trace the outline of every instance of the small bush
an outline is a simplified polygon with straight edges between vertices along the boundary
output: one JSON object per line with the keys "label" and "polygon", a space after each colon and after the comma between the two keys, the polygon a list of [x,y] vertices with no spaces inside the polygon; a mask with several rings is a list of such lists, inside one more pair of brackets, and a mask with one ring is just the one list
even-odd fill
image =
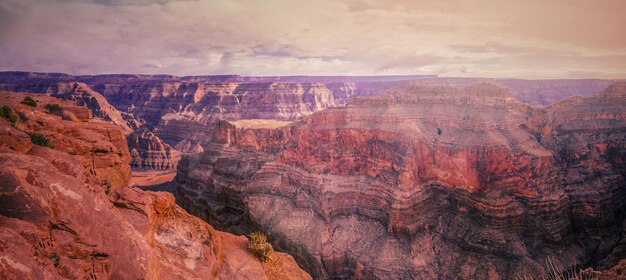
{"label": "small bush", "polygon": [[17,113],[19,118],[21,122],[25,122],[29,120],[29,119],[23,112],[19,111]]}
{"label": "small bush", "polygon": [[5,105],[1,107],[0,108],[0,117],[7,119],[9,122],[13,123],[17,121],[19,117],[18,116],[12,109],[11,107]]}
{"label": "small bush", "polygon": [[54,267],[58,267],[59,266],[60,258],[56,253],[57,252],[52,252],[48,257],[49,259],[53,261],[53,263]]}
{"label": "small bush", "polygon": [[111,186],[112,187],[109,181],[105,179],[101,182],[101,186],[105,189],[105,194],[109,195],[108,194],[110,193]]}
{"label": "small bush", "polygon": [[44,107],[49,114],[51,114],[61,116],[62,114],[62,109],[60,105],[56,104],[46,104]]}
{"label": "small bush", "polygon": [[98,148],[93,148],[92,151],[94,153],[108,153],[109,151],[110,150]]}
{"label": "small bush", "polygon": [[32,132],[27,134],[30,136],[30,139],[33,144],[45,147],[53,148],[53,146],[47,137],[40,133]]}
{"label": "small bush", "polygon": [[37,102],[32,98],[28,96],[24,98],[21,102],[23,104],[30,106],[35,107],[37,106]]}
{"label": "small bush", "polygon": [[259,231],[251,232],[248,237],[249,241],[248,243],[247,250],[255,256],[261,261],[264,262],[270,259],[272,249],[271,244],[267,243],[267,239],[266,235]]}

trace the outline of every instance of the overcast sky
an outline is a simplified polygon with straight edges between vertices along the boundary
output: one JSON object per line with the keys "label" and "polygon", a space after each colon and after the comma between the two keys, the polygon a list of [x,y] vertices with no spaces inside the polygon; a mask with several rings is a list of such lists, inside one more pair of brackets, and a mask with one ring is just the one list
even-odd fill
{"label": "overcast sky", "polygon": [[0,0],[0,70],[16,70],[81,74],[118,73],[163,73],[179,75],[195,75],[232,73],[244,75],[354,75],[433,74],[451,76],[541,78],[626,78],[626,1],[580,0],[473,1],[421,0],[390,1],[350,0],[279,1],[273,0]]}

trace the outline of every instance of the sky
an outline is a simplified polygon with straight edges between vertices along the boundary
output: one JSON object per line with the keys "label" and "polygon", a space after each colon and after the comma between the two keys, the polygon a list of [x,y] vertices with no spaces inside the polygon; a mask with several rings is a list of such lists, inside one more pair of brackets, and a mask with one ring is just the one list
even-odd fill
{"label": "sky", "polygon": [[377,1],[363,0],[316,0],[312,1],[244,0],[0,0],[0,72],[10,70],[83,74],[123,73],[191,75],[227,74],[256,75],[427,75],[505,78],[626,78],[626,1],[620,0],[487,0],[428,0]]}

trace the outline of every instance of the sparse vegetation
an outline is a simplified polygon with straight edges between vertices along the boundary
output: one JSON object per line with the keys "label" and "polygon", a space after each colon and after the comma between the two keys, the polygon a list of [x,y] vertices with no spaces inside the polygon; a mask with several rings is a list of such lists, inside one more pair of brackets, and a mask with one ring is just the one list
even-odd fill
{"label": "sparse vegetation", "polygon": [[45,105],[44,108],[47,112],[47,113],[55,115],[62,116],[62,109],[60,105],[51,103]]}
{"label": "sparse vegetation", "polygon": [[59,266],[60,258],[56,253],[57,252],[53,252],[47,257],[51,260],[52,260],[54,267],[58,267]]}
{"label": "sparse vegetation", "polygon": [[25,122],[29,120],[29,119],[23,112],[19,111],[15,111],[10,107],[5,105],[1,107],[0,108],[0,116],[10,122],[12,126],[20,130],[22,130],[21,126]]}
{"label": "sparse vegetation", "polygon": [[251,253],[261,261],[264,262],[270,259],[272,249],[271,244],[268,243],[266,235],[258,231],[254,231],[248,235],[249,242],[248,243],[247,250]]}
{"label": "sparse vegetation", "polygon": [[105,190],[105,194],[109,195],[108,194],[110,193],[111,186],[112,187],[109,181],[105,179],[101,182],[100,186],[101,185]]}
{"label": "sparse vegetation", "polygon": [[30,139],[33,144],[45,147],[53,148],[53,146],[52,144],[46,136],[40,133],[35,132],[31,132],[27,134],[30,136]]}
{"label": "sparse vegetation", "polygon": [[19,118],[17,114],[13,111],[11,107],[5,105],[1,107],[0,108],[0,117],[1,117],[7,120],[12,123],[15,123],[18,119]]}
{"label": "sparse vegetation", "polygon": [[110,150],[98,148],[93,148],[92,151],[94,153],[108,153],[109,151]]}
{"label": "sparse vegetation", "polygon": [[26,114],[20,111],[17,112],[19,118],[21,122],[25,122],[29,120],[29,118],[25,115]]}
{"label": "sparse vegetation", "polygon": [[21,102],[23,104],[30,106],[35,107],[37,106],[37,102],[32,98],[28,96],[24,98]]}

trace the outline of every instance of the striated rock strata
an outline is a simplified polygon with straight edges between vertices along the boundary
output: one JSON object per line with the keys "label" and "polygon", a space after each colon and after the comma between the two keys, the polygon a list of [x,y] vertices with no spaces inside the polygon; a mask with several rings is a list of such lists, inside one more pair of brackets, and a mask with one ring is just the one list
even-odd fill
{"label": "striated rock strata", "polygon": [[[273,253],[271,262],[262,263],[246,251],[247,238],[218,231],[205,222],[188,214],[174,203],[174,197],[168,193],[144,191],[127,187],[130,175],[130,155],[120,128],[110,123],[90,118],[86,107],[77,107],[75,103],[41,95],[29,95],[40,104],[34,108],[19,103],[25,95],[1,93],[0,103],[24,114],[28,119],[16,122],[0,118],[0,229],[0,278],[5,279],[311,279],[287,254]],[[41,106],[49,103],[55,103],[62,107],[64,112],[84,112],[71,119],[45,113]],[[47,136],[54,148],[33,145],[27,132],[36,132]]]}
{"label": "striated rock strata", "polygon": [[245,77],[234,75],[198,76],[180,77],[169,75],[132,75],[122,74],[114,75],[76,76],[54,73],[0,72],[0,89],[22,92],[31,92],[55,94],[70,91],[74,83],[79,82],[89,86],[91,90],[102,94],[119,111],[141,121],[143,125],[166,143],[185,153],[199,152],[204,144],[210,141],[214,124],[218,120],[261,119],[294,120],[324,108],[343,105],[351,98],[357,96],[372,96],[382,94],[392,90],[403,91],[414,85],[451,86],[461,88],[480,81],[493,81],[511,89],[514,98],[530,104],[547,105],[573,95],[589,96],[608,86],[611,80],[497,80],[482,78],[452,78],[432,76],[329,76]]}
{"label": "striated rock strata", "polygon": [[443,87],[417,87],[405,92],[351,100],[345,107],[327,109],[290,124],[249,127],[222,121],[217,124],[213,140],[201,154],[185,156],[180,162],[176,179],[177,195],[183,207],[221,229],[239,233],[260,229],[268,233],[275,246],[292,254],[317,279],[512,279],[527,272],[540,273],[551,259],[560,270],[582,267],[607,268],[626,256],[624,237],[626,205],[625,155],[626,131],[626,84],[619,83],[591,98],[572,98],[548,107],[534,107],[516,101],[508,91],[491,84],[471,85],[462,90]]}
{"label": "striated rock strata", "polygon": [[220,120],[262,119],[292,120],[335,105],[333,94],[321,83],[278,83],[274,82],[254,83],[205,83],[181,81],[156,81],[149,82],[141,80],[137,82],[126,82],[116,83],[112,81],[94,82],[93,87],[107,97],[109,101],[122,111],[130,112],[145,120],[149,128],[166,143],[185,153],[201,152],[204,145],[211,140],[214,123]]}
{"label": "striated rock strata", "polygon": [[176,169],[177,164],[180,159],[181,153],[166,144],[159,138],[151,132],[144,128],[142,129],[135,131],[128,136],[129,148],[132,147],[131,151],[132,158],[131,165],[136,169],[169,170]]}

